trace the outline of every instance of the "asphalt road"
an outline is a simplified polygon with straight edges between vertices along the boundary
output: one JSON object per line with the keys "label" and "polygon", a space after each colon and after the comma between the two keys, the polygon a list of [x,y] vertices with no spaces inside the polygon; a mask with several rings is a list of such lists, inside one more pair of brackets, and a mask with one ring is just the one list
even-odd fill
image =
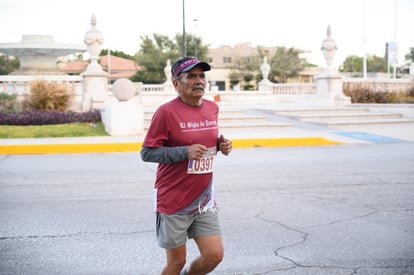
{"label": "asphalt road", "polygon": [[[230,157],[218,156],[215,168],[215,182],[225,245],[225,259],[213,274],[414,274],[414,142],[384,144],[236,149]],[[0,274],[160,274],[164,261],[164,251],[157,246],[155,238],[152,187],[157,165],[141,162],[137,152],[127,153],[22,155],[0,155]],[[188,261],[197,255],[194,243],[189,241]]]}

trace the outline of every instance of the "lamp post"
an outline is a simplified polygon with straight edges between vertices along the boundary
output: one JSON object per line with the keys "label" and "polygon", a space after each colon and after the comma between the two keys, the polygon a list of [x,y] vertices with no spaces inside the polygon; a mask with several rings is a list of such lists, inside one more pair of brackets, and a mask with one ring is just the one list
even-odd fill
{"label": "lamp post", "polygon": [[194,55],[197,59],[198,55],[197,40],[197,33],[196,35],[197,23],[198,19],[193,19],[194,23]]}
{"label": "lamp post", "polygon": [[185,24],[185,0],[183,0],[182,3],[183,23],[182,21],[183,25],[182,27],[183,29],[182,40],[183,46],[182,50],[183,56],[185,56],[187,55],[186,42]]}
{"label": "lamp post", "polygon": [[367,67],[366,50],[366,34],[365,29],[366,5],[365,0],[363,2],[363,78],[367,78]]}
{"label": "lamp post", "polygon": [[398,0],[395,0],[395,16],[394,21],[395,19],[394,26],[394,43],[396,48],[395,50],[395,54],[396,56],[394,62],[393,78],[395,79],[396,77],[398,62],[398,52],[397,35],[397,26],[398,8]]}

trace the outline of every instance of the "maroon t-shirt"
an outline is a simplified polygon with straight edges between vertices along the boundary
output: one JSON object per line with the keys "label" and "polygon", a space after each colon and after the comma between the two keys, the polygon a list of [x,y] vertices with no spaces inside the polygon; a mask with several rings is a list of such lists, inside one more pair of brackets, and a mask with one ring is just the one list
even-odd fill
{"label": "maroon t-shirt", "polygon": [[[215,149],[217,144],[218,130],[218,108],[217,104],[203,98],[201,106],[195,107],[183,103],[178,97],[173,100],[159,107],[155,112],[143,143],[143,146],[150,147],[163,147],[188,146],[192,144],[202,144],[213,151],[212,156],[216,153]],[[189,173],[189,167],[194,165],[189,159],[175,163],[158,165],[155,185],[156,211],[167,214],[182,213],[184,209],[186,213],[190,213],[208,206],[215,204],[214,197],[214,189],[212,185],[212,171],[208,170],[204,173],[195,174]],[[212,165],[208,157],[208,165]],[[198,169],[201,163],[197,163]],[[211,189],[206,192],[207,188]]]}

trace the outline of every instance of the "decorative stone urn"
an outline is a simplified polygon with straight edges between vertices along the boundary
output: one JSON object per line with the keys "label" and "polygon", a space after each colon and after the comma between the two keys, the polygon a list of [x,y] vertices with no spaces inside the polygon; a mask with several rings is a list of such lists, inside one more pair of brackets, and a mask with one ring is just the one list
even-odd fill
{"label": "decorative stone urn", "polygon": [[337,73],[332,67],[333,60],[337,49],[336,42],[331,37],[331,29],[328,25],[327,32],[327,37],[322,41],[322,45],[321,49],[327,65],[323,74],[317,75],[314,78],[316,85],[316,95],[319,100],[320,104],[324,105],[339,106],[346,106],[351,104],[351,100],[350,97],[345,96],[343,92],[343,87],[342,76]]}
{"label": "decorative stone urn", "polygon": [[166,81],[167,83],[171,82],[172,78],[171,67],[171,61],[169,58],[166,63],[166,66],[164,68],[164,73],[166,77]]}
{"label": "decorative stone urn", "polygon": [[261,71],[263,80],[261,81],[267,82],[269,81],[268,76],[270,72],[270,66],[267,61],[267,57],[265,57],[267,56],[263,57],[263,62],[261,66],[260,65],[260,69]]}
{"label": "decorative stone urn", "polygon": [[327,32],[327,37],[322,41],[322,45],[321,49],[327,65],[327,71],[332,71],[332,65],[335,54],[337,50],[337,47],[336,42],[331,36],[331,30],[330,25],[328,25]]}
{"label": "decorative stone urn", "polygon": [[91,19],[91,23],[92,27],[89,31],[85,33],[84,40],[85,45],[86,43],[88,54],[89,52],[90,57],[89,57],[91,61],[86,70],[89,71],[102,71],[102,67],[101,66],[98,62],[99,58],[99,55],[101,51],[102,44],[104,43],[104,38],[102,32],[97,29],[96,26],[97,23],[95,14],[92,14]]}
{"label": "decorative stone urn", "polygon": [[103,109],[106,99],[107,101],[108,81],[108,73],[103,70],[101,66],[98,62],[101,49],[102,45],[104,42],[103,34],[98,30],[96,28],[96,19],[95,14],[92,14],[91,19],[91,29],[85,33],[84,40],[85,45],[87,46],[87,50],[89,54],[90,63],[87,67],[85,71],[81,74],[84,78],[84,90],[82,102],[82,110],[88,110],[92,108],[99,109]]}
{"label": "decorative stone urn", "polygon": [[172,80],[171,65],[171,61],[169,58],[166,62],[166,66],[164,68],[164,74],[166,78],[166,80],[163,85],[163,91],[168,92],[175,91]]}
{"label": "decorative stone urn", "polygon": [[260,67],[261,73],[262,73],[262,77],[263,79],[258,83],[258,87],[259,91],[270,91],[271,89],[271,82],[268,78],[271,68],[267,61],[267,57],[263,57],[263,62]]}

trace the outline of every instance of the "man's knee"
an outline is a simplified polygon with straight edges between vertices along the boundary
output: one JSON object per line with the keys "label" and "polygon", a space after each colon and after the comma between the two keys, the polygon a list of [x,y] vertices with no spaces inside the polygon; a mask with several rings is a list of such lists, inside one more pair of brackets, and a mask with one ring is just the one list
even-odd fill
{"label": "man's knee", "polygon": [[181,269],[182,269],[186,263],[186,259],[185,258],[179,258],[181,259],[176,259],[173,261],[169,263]]}
{"label": "man's knee", "polygon": [[184,258],[184,260],[180,259],[181,260],[168,261],[162,273],[163,274],[177,274],[181,272],[181,269],[182,271],[184,267],[186,262]]}
{"label": "man's knee", "polygon": [[217,250],[212,253],[208,253],[207,256],[206,254],[204,260],[207,265],[212,269],[213,269],[221,263],[224,257],[224,251],[222,250]]}
{"label": "man's knee", "polygon": [[167,258],[167,269],[170,270],[181,271],[185,265],[186,263],[186,250],[185,246],[183,246],[178,248],[169,250],[168,249],[166,250]]}

